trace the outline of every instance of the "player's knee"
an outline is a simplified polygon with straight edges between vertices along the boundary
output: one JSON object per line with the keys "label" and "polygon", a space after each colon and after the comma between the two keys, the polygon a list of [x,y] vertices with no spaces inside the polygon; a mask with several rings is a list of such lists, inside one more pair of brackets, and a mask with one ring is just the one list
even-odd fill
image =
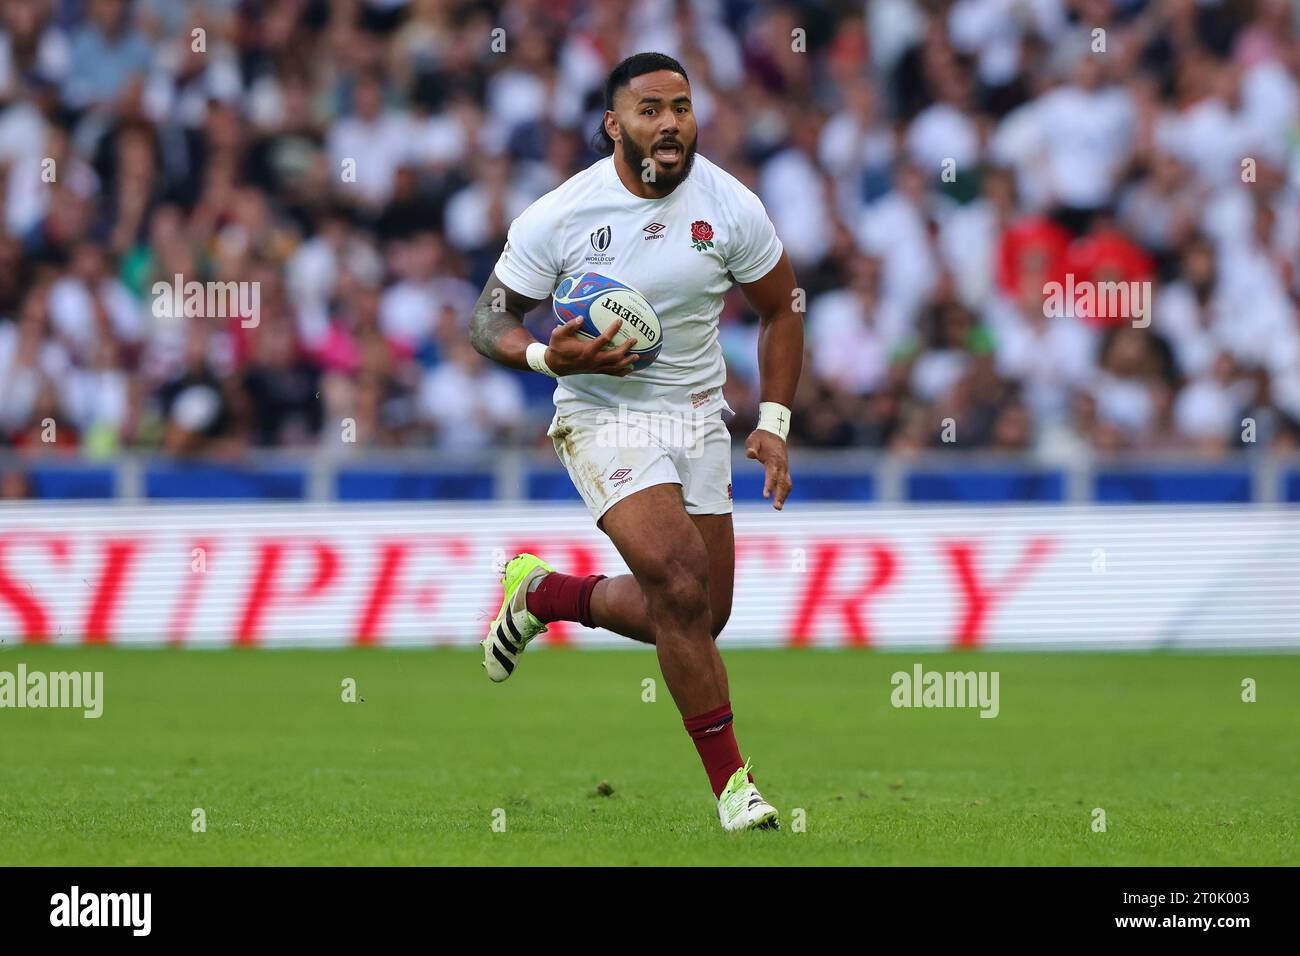
{"label": "player's knee", "polygon": [[658,603],[676,617],[698,621],[709,613],[707,578],[693,574],[688,570],[676,568],[664,577],[657,594]]}
{"label": "player's knee", "polygon": [[685,553],[662,562],[658,571],[641,583],[654,613],[666,615],[679,620],[691,620],[698,621],[710,615],[707,585],[707,564],[706,560],[694,561],[691,554]]}

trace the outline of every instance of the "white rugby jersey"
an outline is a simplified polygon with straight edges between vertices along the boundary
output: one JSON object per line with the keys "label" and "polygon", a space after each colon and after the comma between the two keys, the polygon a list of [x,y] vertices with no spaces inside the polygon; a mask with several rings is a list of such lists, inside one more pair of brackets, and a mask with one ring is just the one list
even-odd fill
{"label": "white rugby jersey", "polygon": [[565,275],[592,271],[620,281],[644,295],[659,316],[663,331],[663,349],[653,366],[622,378],[594,373],[559,377],[553,398],[559,413],[624,406],[636,411],[715,411],[721,407],[725,368],[717,331],[723,296],[734,282],[749,283],[765,276],[782,255],[782,246],[759,198],[729,174],[697,153],[690,175],[666,197],[648,200],[634,195],[619,180],[612,157],[602,159],[536,201],[513,222],[494,272],[505,286],[532,299],[548,298]]}

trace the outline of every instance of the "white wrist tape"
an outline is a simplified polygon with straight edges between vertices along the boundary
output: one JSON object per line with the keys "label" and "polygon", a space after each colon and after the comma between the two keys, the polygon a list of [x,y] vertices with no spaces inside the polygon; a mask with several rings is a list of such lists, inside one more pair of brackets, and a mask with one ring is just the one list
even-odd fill
{"label": "white wrist tape", "polygon": [[783,405],[773,402],[761,402],[759,406],[759,419],[756,427],[778,435],[783,440],[787,439],[791,418],[791,411]]}
{"label": "white wrist tape", "polygon": [[539,342],[533,342],[526,348],[526,361],[533,370],[553,378],[559,377],[546,365],[545,354],[548,346]]}

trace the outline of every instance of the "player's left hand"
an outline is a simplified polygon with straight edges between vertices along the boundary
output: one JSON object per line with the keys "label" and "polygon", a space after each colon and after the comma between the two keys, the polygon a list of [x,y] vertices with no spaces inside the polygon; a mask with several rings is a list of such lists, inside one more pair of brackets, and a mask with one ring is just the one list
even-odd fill
{"label": "player's left hand", "polygon": [[763,496],[766,499],[770,497],[776,510],[781,510],[792,488],[792,481],[789,475],[787,449],[786,442],[773,433],[762,429],[755,429],[746,440],[747,458],[760,461],[765,469],[765,478]]}

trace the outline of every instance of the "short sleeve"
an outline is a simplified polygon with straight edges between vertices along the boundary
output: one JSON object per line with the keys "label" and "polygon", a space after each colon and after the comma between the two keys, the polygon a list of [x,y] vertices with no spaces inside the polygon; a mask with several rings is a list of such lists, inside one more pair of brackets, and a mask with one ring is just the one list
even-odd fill
{"label": "short sleeve", "polygon": [[560,224],[554,220],[553,204],[545,196],[535,202],[511,223],[504,249],[495,266],[495,274],[507,288],[533,299],[544,299],[551,295],[557,284],[561,271],[555,259],[558,248],[556,237]]}
{"label": "short sleeve", "polygon": [[751,192],[742,188],[738,204],[738,212],[727,258],[728,269],[737,283],[749,283],[762,278],[776,265],[784,249],[772,223],[758,197]]}

